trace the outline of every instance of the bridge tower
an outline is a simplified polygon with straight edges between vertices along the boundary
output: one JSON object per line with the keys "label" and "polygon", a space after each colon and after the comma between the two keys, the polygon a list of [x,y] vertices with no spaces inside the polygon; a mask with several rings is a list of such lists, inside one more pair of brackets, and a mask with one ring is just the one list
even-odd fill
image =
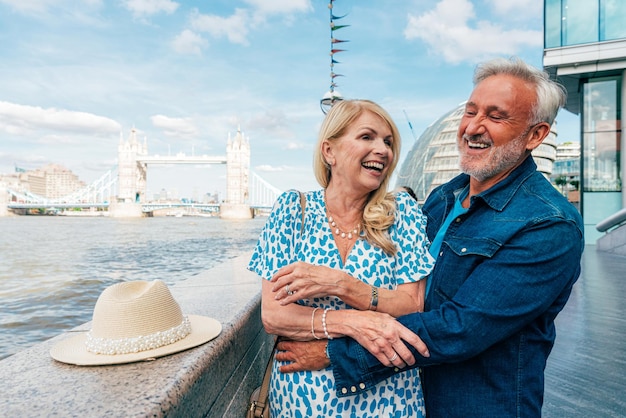
{"label": "bridge tower", "polygon": [[249,184],[250,162],[250,147],[249,142],[238,127],[237,135],[232,139],[229,132],[226,155],[227,165],[227,195],[225,200],[220,206],[220,217],[226,219],[248,219],[252,217],[252,212],[249,203]]}
{"label": "bridge tower", "polygon": [[120,141],[118,147],[118,193],[117,198],[112,198],[109,209],[111,216],[116,217],[143,217],[141,204],[145,201],[145,197],[147,184],[146,178],[147,172],[147,164],[137,160],[143,157],[147,156],[147,146],[145,138],[143,144],[138,141],[136,135],[136,130],[133,128],[126,142],[120,134]]}

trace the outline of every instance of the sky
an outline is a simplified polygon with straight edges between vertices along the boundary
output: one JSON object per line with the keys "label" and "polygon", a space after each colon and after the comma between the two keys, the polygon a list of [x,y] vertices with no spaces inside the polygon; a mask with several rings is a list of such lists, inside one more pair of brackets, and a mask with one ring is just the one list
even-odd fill
{"label": "sky", "polygon": [[[117,165],[117,144],[135,128],[138,138],[147,142],[149,156],[175,154],[225,156],[227,139],[240,129],[251,145],[251,171],[279,189],[318,189],[312,170],[312,154],[323,115],[319,102],[331,86],[331,41],[329,0],[0,0],[0,174],[13,173],[16,167],[31,170],[52,163],[63,165],[89,185]],[[542,67],[543,43],[543,2],[539,0],[334,0],[335,25],[347,25],[332,32],[334,38],[345,41],[332,46],[343,51],[334,54],[335,89],[345,98],[371,99],[383,106],[393,116],[402,136],[401,164],[415,141],[432,122],[467,99],[472,90],[472,74],[477,63],[490,58],[517,56],[538,67]],[[148,166],[148,196],[165,189],[181,197],[226,191],[225,166]],[[578,117],[562,109],[557,119],[558,142],[578,141]]]}

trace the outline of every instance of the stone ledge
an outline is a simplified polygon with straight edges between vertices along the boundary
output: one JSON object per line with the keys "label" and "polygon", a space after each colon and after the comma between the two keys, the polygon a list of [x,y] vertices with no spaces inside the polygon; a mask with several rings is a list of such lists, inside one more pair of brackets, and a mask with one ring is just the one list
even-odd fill
{"label": "stone ledge", "polygon": [[50,348],[57,342],[75,332],[81,332],[90,329],[88,323],[0,361],[0,410],[4,417],[44,416],[57,417],[243,417],[249,394],[260,382],[271,346],[271,337],[264,332],[260,319],[260,278],[245,269],[250,255],[244,255],[227,261],[205,272],[169,287],[184,313],[210,316],[220,321],[223,327],[222,333],[215,339],[199,347],[151,361],[111,366],[81,367],[56,362],[49,355]]}
{"label": "stone ledge", "polygon": [[599,238],[596,242],[597,250],[611,253],[623,256],[626,256],[626,224],[619,227],[608,232],[604,235]]}

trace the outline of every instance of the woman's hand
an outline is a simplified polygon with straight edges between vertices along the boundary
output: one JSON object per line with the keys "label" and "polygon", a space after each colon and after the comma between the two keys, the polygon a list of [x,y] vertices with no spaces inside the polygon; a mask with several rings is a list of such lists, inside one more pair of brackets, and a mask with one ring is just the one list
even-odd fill
{"label": "woman's hand", "polygon": [[384,366],[395,366],[401,368],[415,363],[415,358],[406,344],[412,345],[423,357],[429,357],[428,349],[419,336],[405,327],[388,314],[368,311],[342,310],[340,311],[329,311],[327,315],[328,329],[336,330],[341,334],[346,335],[354,339],[381,362]]}
{"label": "woman's hand", "polygon": [[[308,299],[316,297],[334,296],[339,298],[354,309],[361,310],[372,309],[372,287],[368,284],[339,269],[315,265],[303,262],[295,262],[278,270],[270,281],[272,296],[282,307],[302,299]],[[394,289],[377,288],[378,298],[377,312],[384,312],[396,317],[423,310],[425,280],[416,282],[400,284]]]}
{"label": "woman's hand", "polygon": [[316,297],[332,296],[342,297],[351,281],[356,284],[358,280],[339,270],[323,266],[314,265],[303,262],[295,262],[284,267],[277,271],[271,281],[275,299],[279,301],[281,305],[287,305],[301,299],[306,299]]}

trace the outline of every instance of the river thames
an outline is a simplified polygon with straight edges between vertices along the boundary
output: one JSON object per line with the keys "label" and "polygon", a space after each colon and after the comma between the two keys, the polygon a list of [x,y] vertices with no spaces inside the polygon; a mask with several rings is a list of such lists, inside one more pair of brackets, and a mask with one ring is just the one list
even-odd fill
{"label": "river thames", "polygon": [[163,217],[132,219],[49,216],[18,216],[0,218],[0,360],[6,357],[90,320],[96,300],[105,287],[121,281],[161,279],[169,285],[184,280],[212,267],[224,260],[253,250],[266,218],[237,221],[228,221],[217,218],[193,217]]}

